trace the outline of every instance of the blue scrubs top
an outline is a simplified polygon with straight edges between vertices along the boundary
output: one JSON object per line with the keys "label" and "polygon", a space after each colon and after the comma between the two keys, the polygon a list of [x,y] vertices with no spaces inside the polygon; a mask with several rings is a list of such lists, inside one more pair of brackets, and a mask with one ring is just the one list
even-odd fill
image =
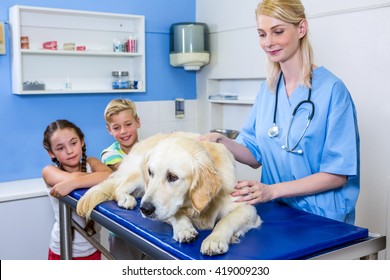
{"label": "blue scrubs top", "polygon": [[[355,209],[360,187],[359,175],[360,171],[360,155],[359,148],[360,144],[355,106],[349,92],[343,82],[323,67],[318,67],[313,72],[311,99],[315,106],[314,116],[304,136],[300,142],[296,150],[301,149],[304,153],[298,154],[287,152],[280,147],[285,144],[292,113],[299,102],[308,98],[308,88],[299,86],[288,99],[283,78],[279,87],[276,123],[279,128],[279,136],[272,138],[268,137],[268,130],[273,124],[275,93],[269,91],[266,82],[262,84],[251,112],[242,130],[235,141],[247,147],[262,166],[261,179],[262,183],[271,185],[277,183],[295,180],[320,172],[324,172],[342,175],[346,175],[348,179],[345,185],[335,189],[312,195],[278,199],[295,208],[333,219],[353,224],[355,220]],[[307,117],[310,112],[310,106],[304,105],[299,108],[294,119],[289,136],[289,147],[292,148],[297,142],[307,123]]]}

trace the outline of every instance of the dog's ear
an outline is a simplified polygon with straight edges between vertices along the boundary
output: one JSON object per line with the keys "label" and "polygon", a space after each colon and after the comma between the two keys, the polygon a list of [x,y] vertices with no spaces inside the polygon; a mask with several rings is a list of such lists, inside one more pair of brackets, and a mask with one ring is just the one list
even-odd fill
{"label": "dog's ear", "polygon": [[222,180],[216,169],[214,164],[212,160],[208,154],[204,150],[195,156],[195,162],[194,177],[192,185],[190,189],[189,196],[193,206],[197,211],[201,212],[218,193],[221,187]]}

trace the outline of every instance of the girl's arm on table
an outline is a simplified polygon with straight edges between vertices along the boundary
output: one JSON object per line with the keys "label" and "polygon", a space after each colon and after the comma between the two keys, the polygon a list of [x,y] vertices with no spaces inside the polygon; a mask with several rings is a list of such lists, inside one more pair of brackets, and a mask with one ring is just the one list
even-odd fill
{"label": "girl's arm on table", "polygon": [[56,184],[69,179],[74,178],[85,175],[85,173],[81,172],[76,172],[70,173],[66,171],[62,170],[55,166],[49,165],[42,170],[42,176],[47,186],[50,187],[54,186]]}
{"label": "girl's arm on table", "polygon": [[[92,187],[96,185],[106,179],[113,171],[108,167],[95,158],[88,158],[88,162],[91,168],[92,173],[82,173],[82,176],[71,176],[68,178],[55,184],[51,190],[50,193],[52,196],[59,197],[65,196],[75,189]],[[68,174],[73,174],[72,172]]]}

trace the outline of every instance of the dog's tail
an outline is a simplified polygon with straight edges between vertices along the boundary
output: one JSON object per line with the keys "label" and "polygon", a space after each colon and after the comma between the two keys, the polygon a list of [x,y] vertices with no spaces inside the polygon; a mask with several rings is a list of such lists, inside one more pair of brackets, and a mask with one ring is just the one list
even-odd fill
{"label": "dog's tail", "polygon": [[92,211],[97,205],[105,201],[113,199],[114,191],[116,187],[115,181],[111,176],[97,185],[89,189],[81,198],[78,202],[76,210],[78,215],[85,217],[89,219]]}

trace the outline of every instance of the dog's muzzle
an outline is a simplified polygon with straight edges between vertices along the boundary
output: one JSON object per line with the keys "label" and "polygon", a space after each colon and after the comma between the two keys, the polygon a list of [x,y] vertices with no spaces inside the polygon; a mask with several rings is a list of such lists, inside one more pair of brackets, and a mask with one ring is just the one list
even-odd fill
{"label": "dog's muzzle", "polygon": [[147,217],[152,218],[155,216],[155,212],[156,208],[155,207],[152,203],[148,202],[143,202],[140,208],[141,211],[143,215]]}

